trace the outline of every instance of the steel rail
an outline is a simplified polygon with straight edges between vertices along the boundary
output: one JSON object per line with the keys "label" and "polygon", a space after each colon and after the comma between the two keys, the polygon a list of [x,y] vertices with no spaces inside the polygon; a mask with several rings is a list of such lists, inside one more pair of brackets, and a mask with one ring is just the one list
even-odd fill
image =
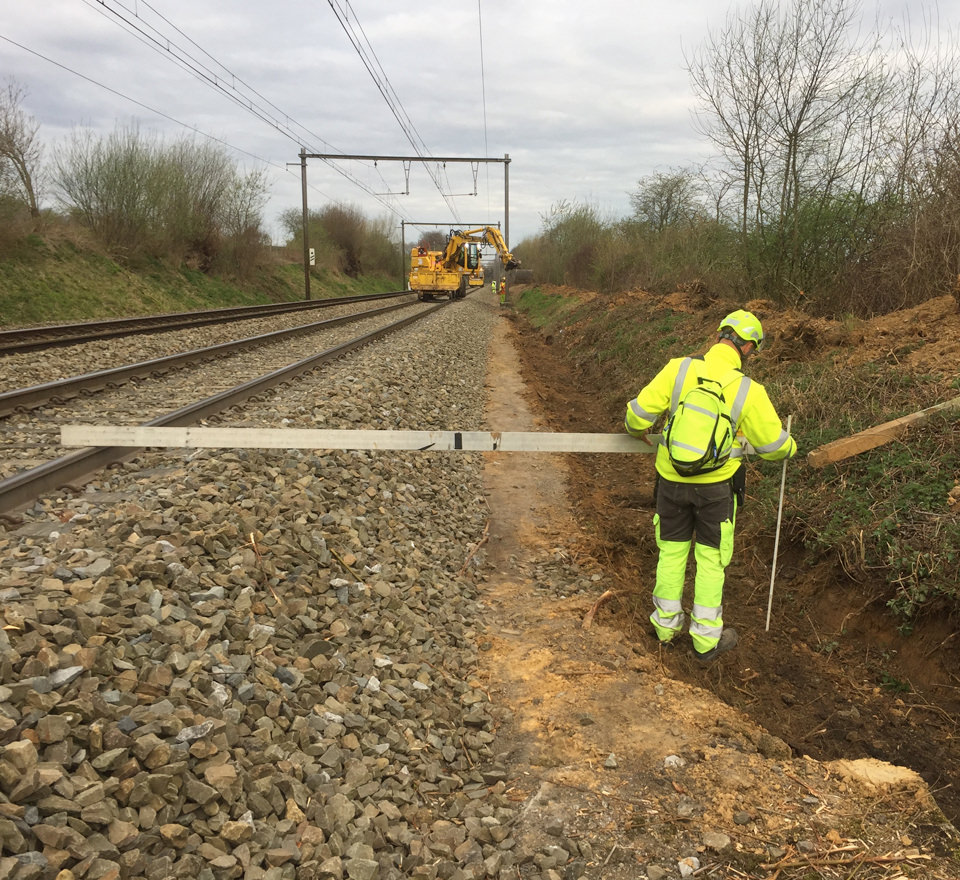
{"label": "steel rail", "polygon": [[35,408],[50,401],[57,402],[86,393],[120,385],[133,378],[144,376],[154,376],[196,362],[210,360],[236,351],[285,338],[289,338],[418,305],[417,301],[410,301],[276,331],[153,359],[0,393],[0,418],[21,410]]}
{"label": "steel rail", "polygon": [[0,331],[0,355],[41,349],[127,335],[162,332],[168,330],[268,316],[293,311],[302,311],[407,295],[412,292],[400,291],[316,300],[269,304],[254,306],[239,306],[208,310],[111,319],[106,320],[10,329]]}
{"label": "steel rail", "polygon": [[[453,301],[447,301],[328,349],[235,387],[195,402],[146,422],[144,426],[184,426],[234,406],[255,395],[291,380],[300,375],[411,324],[449,305]],[[44,492],[53,491],[91,474],[102,468],[130,457],[137,452],[136,448],[111,446],[85,448],[19,473],[0,481],[0,514],[6,514],[33,501]]]}

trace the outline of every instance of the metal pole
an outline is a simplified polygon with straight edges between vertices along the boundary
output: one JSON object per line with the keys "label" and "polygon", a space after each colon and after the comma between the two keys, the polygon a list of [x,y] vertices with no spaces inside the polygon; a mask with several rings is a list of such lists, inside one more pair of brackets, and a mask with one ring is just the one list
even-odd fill
{"label": "metal pole", "polygon": [[401,220],[401,247],[400,251],[401,267],[401,284],[403,289],[406,289],[407,285],[406,272],[406,258],[405,253],[406,249],[405,244],[405,221]]}
{"label": "metal pole", "polygon": [[299,155],[301,160],[302,206],[302,225],[304,274],[305,300],[311,300],[308,230],[308,215],[306,158],[307,154],[304,148],[301,148]]}
{"label": "metal pole", "polygon": [[[785,485],[786,468],[788,459],[784,459],[783,464],[778,510],[773,558],[767,610],[765,632],[769,630],[774,588],[780,531]],[[792,414],[787,417],[786,429],[789,438],[792,419]]]}
{"label": "metal pole", "polygon": [[504,240],[509,251],[509,167],[510,161],[509,154],[504,153],[504,185],[505,189],[504,202]]}

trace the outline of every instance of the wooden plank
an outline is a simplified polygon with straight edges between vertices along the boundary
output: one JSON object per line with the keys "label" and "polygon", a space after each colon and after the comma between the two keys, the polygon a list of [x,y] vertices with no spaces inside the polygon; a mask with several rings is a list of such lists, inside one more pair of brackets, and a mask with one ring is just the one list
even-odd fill
{"label": "wooden plank", "polygon": [[891,421],[873,427],[853,435],[823,445],[811,451],[807,456],[807,461],[811,466],[819,468],[831,463],[837,462],[885,444],[899,438],[908,427],[926,420],[933,414],[960,408],[960,397],[958,397]]}
{"label": "wooden plank", "polygon": [[626,434],[519,432],[331,430],[327,429],[277,429],[222,427],[174,427],[79,425],[61,425],[61,443],[65,446],[166,447],[179,448],[289,448],[448,451],[584,452],[593,453],[655,453],[659,435],[649,435],[650,445]]}

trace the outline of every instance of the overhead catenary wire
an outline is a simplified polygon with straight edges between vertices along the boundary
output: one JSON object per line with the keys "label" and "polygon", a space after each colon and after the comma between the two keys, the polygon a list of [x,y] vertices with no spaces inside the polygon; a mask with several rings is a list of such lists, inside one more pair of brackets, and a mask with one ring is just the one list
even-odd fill
{"label": "overhead catenary wire", "polygon": [[[417,154],[433,158],[432,155],[406,111],[364,30],[354,9],[348,0],[342,0],[339,4],[332,0],[327,0],[330,7],[361,60],[406,138]],[[461,222],[456,206],[440,181],[441,174],[446,178],[445,171],[438,168],[435,173],[426,158],[422,163],[438,191],[458,224]],[[451,189],[447,179],[447,190]]]}
{"label": "overhead catenary wire", "polygon": [[[247,150],[222,138],[211,134],[190,123],[185,122],[74,69],[34,49],[28,47],[0,33],[0,39],[50,64],[157,116],[184,128],[193,133],[241,154],[249,157],[292,176],[300,177],[297,173],[292,171],[286,166]],[[311,189],[324,198],[334,202],[334,198],[310,183]]]}
{"label": "overhead catenary wire", "polygon": [[[156,13],[159,18],[203,53],[224,75],[218,73],[144,19],[137,9],[129,9],[115,0],[95,0],[82,0],[86,5],[129,33],[136,39],[227,99],[253,115],[296,143],[303,142],[304,134],[334,150],[338,149],[304,126],[266,99],[236,74],[199,46],[172,22],[158,13],[147,3],[140,4]],[[237,87],[239,82],[249,94]],[[135,19],[128,18],[123,12]]]}
{"label": "overhead catenary wire", "polygon": [[[148,8],[160,19],[208,58],[229,76],[232,83],[241,83],[244,87],[263,101],[271,108],[288,120],[293,122],[296,127],[300,128],[307,134],[320,140],[321,143],[328,143],[292,118],[284,111],[233,71],[226,67],[217,59],[208,52],[187,34],[146,0],[137,0],[138,5]],[[328,144],[331,148],[335,148]]]}
{"label": "overhead catenary wire", "polygon": [[[82,0],[86,4],[117,24],[137,39],[244,110],[311,152],[317,152],[316,141],[336,152],[342,152],[280,108],[201,46],[147,0],[137,0],[132,5],[121,0]],[[433,157],[402,104],[349,0],[341,1],[340,8],[329,0],[330,6],[398,122],[405,136],[420,154]],[[394,215],[406,220],[403,210],[382,197],[398,195],[386,183],[377,168],[376,172],[388,192],[378,192],[341,166],[328,155],[321,158],[339,174],[372,197]],[[423,161],[424,167],[458,224],[461,222],[444,165],[438,164],[435,172],[428,161]],[[162,29],[149,21],[140,9],[151,12],[166,28]],[[404,195],[410,193],[407,185]],[[476,195],[476,185],[471,195]]]}
{"label": "overhead catenary wire", "polygon": [[[132,10],[116,0],[91,0],[83,0],[84,3],[114,22],[141,42],[232,102],[302,147],[309,146],[311,152],[318,152],[317,143],[325,145],[335,152],[344,152],[331,144],[264,97],[233,71],[201,47],[170,20],[155,10],[149,3],[138,0],[138,4],[149,10],[210,60],[224,75],[219,74],[172,38],[145,20],[136,6]],[[333,160],[325,159],[326,164],[354,185],[368,194],[391,213],[406,220],[402,210],[384,199],[371,187]],[[238,88],[238,82],[246,91]]]}
{"label": "overhead catenary wire", "polygon": [[[299,177],[298,173],[294,172],[288,167],[238,146],[223,138],[211,134],[190,123],[185,122],[66,65],[1,33],[0,39],[19,49],[116,96],[150,113],[184,128],[193,133],[241,154],[249,157],[292,176]],[[333,197],[312,184],[307,184],[311,190],[330,202],[337,200]]]}
{"label": "overhead catenary wire", "polygon": [[279,164],[235,145],[220,137],[210,134],[195,126],[185,122],[119,91],[97,80],[20,43],[0,33],[0,39],[36,57],[92,84],[145,110],[184,128],[245,155],[279,169],[287,170]]}
{"label": "overhead catenary wire", "polygon": [[[482,23],[481,0],[477,0],[479,45],[480,59],[480,69],[482,104],[484,151],[484,155],[489,156],[485,77],[483,33]],[[487,200],[487,212],[490,213],[490,194],[489,167],[485,168]]]}
{"label": "overhead catenary wire", "polygon": [[[137,0],[133,3],[122,0],[81,0],[84,4],[120,27],[137,40],[260,121],[304,148],[315,151],[317,142],[329,146],[332,151],[342,152],[270,101],[235,72],[219,61],[146,0]],[[355,46],[369,62],[368,68],[376,81],[382,82],[384,97],[394,109],[404,132],[420,152],[429,155],[429,151],[399,99],[353,9],[347,1],[345,10],[356,24],[352,25],[349,17],[344,14],[343,21],[356,37]],[[276,168],[280,165],[206,133],[196,126],[190,125],[39,53],[34,54],[159,116]],[[381,197],[398,195],[388,184],[384,186],[390,192],[380,193],[336,162],[335,157],[325,156],[322,160],[344,178],[372,197],[392,214],[402,219],[407,219],[399,206]],[[428,160],[424,165],[450,209],[456,223],[461,223],[456,205],[451,199],[445,164],[438,162],[433,170]],[[375,171],[385,185],[382,174],[375,167]],[[440,180],[441,176],[448,182],[445,188]],[[476,195],[476,182],[470,195]],[[383,77],[377,78],[376,70],[381,71]],[[284,165],[284,173],[293,173]],[[13,43],[27,51],[27,47]]]}
{"label": "overhead catenary wire", "polygon": [[[419,151],[426,152],[426,146],[416,127],[410,118],[380,61],[356,14],[348,0],[343,5],[344,9],[338,9],[333,0],[327,0],[330,6],[378,89],[411,145]],[[349,20],[352,13],[356,28]],[[357,36],[357,29],[362,38]]]}

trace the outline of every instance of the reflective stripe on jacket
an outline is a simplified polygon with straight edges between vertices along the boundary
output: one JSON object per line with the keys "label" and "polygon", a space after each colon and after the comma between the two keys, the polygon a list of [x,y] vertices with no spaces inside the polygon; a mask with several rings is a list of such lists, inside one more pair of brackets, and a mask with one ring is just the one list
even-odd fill
{"label": "reflective stripe on jacket", "polygon": [[[661,444],[657,451],[656,469],[663,478],[678,482],[712,483],[730,479],[738,468],[743,452],[740,437],[745,437],[762,459],[775,460],[791,457],[796,453],[796,443],[786,432],[764,388],[760,383],[742,376],[738,382],[731,382],[725,390],[725,397],[731,407],[731,418],[738,431],[730,458],[719,470],[684,478],[673,469],[667,448]],[[625,428],[629,434],[639,436],[646,432],[663,413],[673,413],[687,392],[696,386],[698,377],[708,377],[719,381],[733,369],[741,369],[741,360],[736,348],[718,342],[709,349],[702,360],[693,358],[673,358],[626,406]]]}

